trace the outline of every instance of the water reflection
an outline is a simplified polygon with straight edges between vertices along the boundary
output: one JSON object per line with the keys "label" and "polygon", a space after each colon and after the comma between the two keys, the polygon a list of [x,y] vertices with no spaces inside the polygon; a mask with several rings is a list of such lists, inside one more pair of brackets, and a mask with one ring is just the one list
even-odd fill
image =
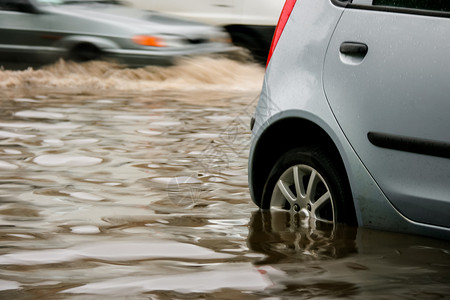
{"label": "water reflection", "polygon": [[292,214],[288,212],[280,211],[257,211],[252,214],[248,239],[249,248],[257,252],[263,253],[267,255],[259,264],[267,264],[280,263],[292,261],[299,262],[341,258],[356,252],[355,240],[357,229],[340,225],[336,225],[323,223],[319,223],[313,228],[309,226],[304,226],[304,222],[311,222],[308,218],[303,217],[299,214]]}
{"label": "water reflection", "polygon": [[291,213],[259,211],[253,213],[249,229],[248,244],[250,249],[266,256],[253,263],[266,269],[270,265],[267,273],[274,283],[269,294],[285,297],[298,297],[308,299],[322,298],[391,299],[446,299],[450,292],[450,256],[449,243],[426,238],[345,226],[322,228],[311,230],[301,226],[297,216],[292,216]]}

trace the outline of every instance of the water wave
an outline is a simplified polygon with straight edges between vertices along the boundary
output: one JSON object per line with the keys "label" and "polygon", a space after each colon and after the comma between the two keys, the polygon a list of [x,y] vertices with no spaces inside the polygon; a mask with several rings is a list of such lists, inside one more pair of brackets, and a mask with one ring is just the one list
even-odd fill
{"label": "water wave", "polygon": [[230,90],[235,91],[260,90],[263,78],[264,68],[257,64],[250,62],[243,62],[225,58],[197,57],[195,58],[182,58],[175,65],[167,67],[155,66],[148,66],[141,68],[128,68],[117,63],[101,61],[94,61],[83,63],[77,63],[61,60],[51,65],[38,69],[29,68],[25,70],[10,70],[0,69],[0,88],[8,88],[12,89],[23,88],[54,88],[73,89],[89,91],[96,90],[143,91],[168,90]]}

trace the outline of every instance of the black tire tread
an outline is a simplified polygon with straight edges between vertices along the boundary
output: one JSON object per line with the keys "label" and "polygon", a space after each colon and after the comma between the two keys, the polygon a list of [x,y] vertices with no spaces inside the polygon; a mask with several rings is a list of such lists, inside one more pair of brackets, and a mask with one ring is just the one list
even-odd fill
{"label": "black tire tread", "polygon": [[271,196],[276,183],[281,174],[289,168],[297,164],[305,164],[310,166],[317,170],[326,181],[336,205],[336,219],[338,223],[346,223],[352,225],[356,225],[356,219],[354,206],[350,187],[345,173],[333,159],[333,155],[319,146],[303,146],[289,150],[282,155],[274,165],[269,175],[263,190],[263,194],[260,205],[262,209],[270,209]]}

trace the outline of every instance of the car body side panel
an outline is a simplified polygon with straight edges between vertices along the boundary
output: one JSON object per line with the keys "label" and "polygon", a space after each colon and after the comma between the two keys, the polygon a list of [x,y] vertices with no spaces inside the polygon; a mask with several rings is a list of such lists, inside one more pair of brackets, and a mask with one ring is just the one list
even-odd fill
{"label": "car body side panel", "polygon": [[9,60],[32,61],[36,60],[47,61],[51,61],[55,57],[61,54],[61,49],[53,45],[55,41],[59,39],[60,35],[55,35],[52,28],[53,15],[41,14],[35,14],[11,11],[4,11],[0,10],[0,60]]}
{"label": "car body side panel", "polygon": [[41,41],[34,32],[47,31],[51,28],[48,20],[40,15],[32,15],[28,13],[9,11],[4,11],[0,10],[0,43],[4,45],[7,41],[17,45],[23,45],[27,43],[44,46]]}
{"label": "car body side panel", "polygon": [[[362,10],[346,9],[331,41],[325,64],[324,79],[325,90],[332,109],[340,125],[356,152],[393,205],[406,217],[417,222],[440,226],[450,227],[450,159],[423,154],[413,153],[413,149],[396,150],[375,146],[368,140],[368,133],[372,132],[390,137],[398,137],[414,140],[440,144],[450,143],[450,119],[448,114],[450,110],[450,43],[448,38],[450,31],[450,19],[425,16]],[[348,41],[366,44],[368,48],[368,53],[361,62],[353,63],[339,51],[341,44]]]}
{"label": "car body side panel", "polygon": [[[347,156],[353,151],[345,143],[345,137],[336,135],[340,130],[329,107],[322,89],[322,75],[323,62],[329,40],[342,12],[342,8],[337,8],[327,1],[303,0],[298,2],[280,39],[267,70],[261,95],[255,113],[255,123],[249,160],[249,182],[252,198],[256,203],[253,180],[254,159],[258,151],[269,151],[259,148],[258,142],[269,128],[279,121],[288,118],[302,118],[317,124],[327,132],[334,141],[341,153],[349,172],[355,172],[359,175],[349,174],[351,178],[355,176],[365,178],[367,177],[366,171],[359,166],[352,166],[352,160]],[[371,202],[365,200],[379,197],[379,192],[374,184],[369,179],[366,183],[355,185],[357,188],[364,189],[361,200],[362,210],[359,206],[359,201],[356,201],[357,211],[364,211],[368,216],[372,215],[371,208],[366,206]],[[360,226],[366,223],[370,218],[357,213]],[[299,129],[298,138],[301,139],[301,129]]]}

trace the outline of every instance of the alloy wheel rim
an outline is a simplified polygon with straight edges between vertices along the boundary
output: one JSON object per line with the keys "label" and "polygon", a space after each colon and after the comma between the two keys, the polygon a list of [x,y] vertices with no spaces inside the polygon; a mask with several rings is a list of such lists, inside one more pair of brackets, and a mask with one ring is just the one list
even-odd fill
{"label": "alloy wheel rim", "polygon": [[271,209],[280,210],[287,210],[294,214],[300,213],[311,221],[317,221],[332,224],[336,223],[335,205],[328,185],[320,173],[315,169],[307,165],[300,164],[291,167],[284,172],[279,178],[276,183],[272,195],[270,205]]}

